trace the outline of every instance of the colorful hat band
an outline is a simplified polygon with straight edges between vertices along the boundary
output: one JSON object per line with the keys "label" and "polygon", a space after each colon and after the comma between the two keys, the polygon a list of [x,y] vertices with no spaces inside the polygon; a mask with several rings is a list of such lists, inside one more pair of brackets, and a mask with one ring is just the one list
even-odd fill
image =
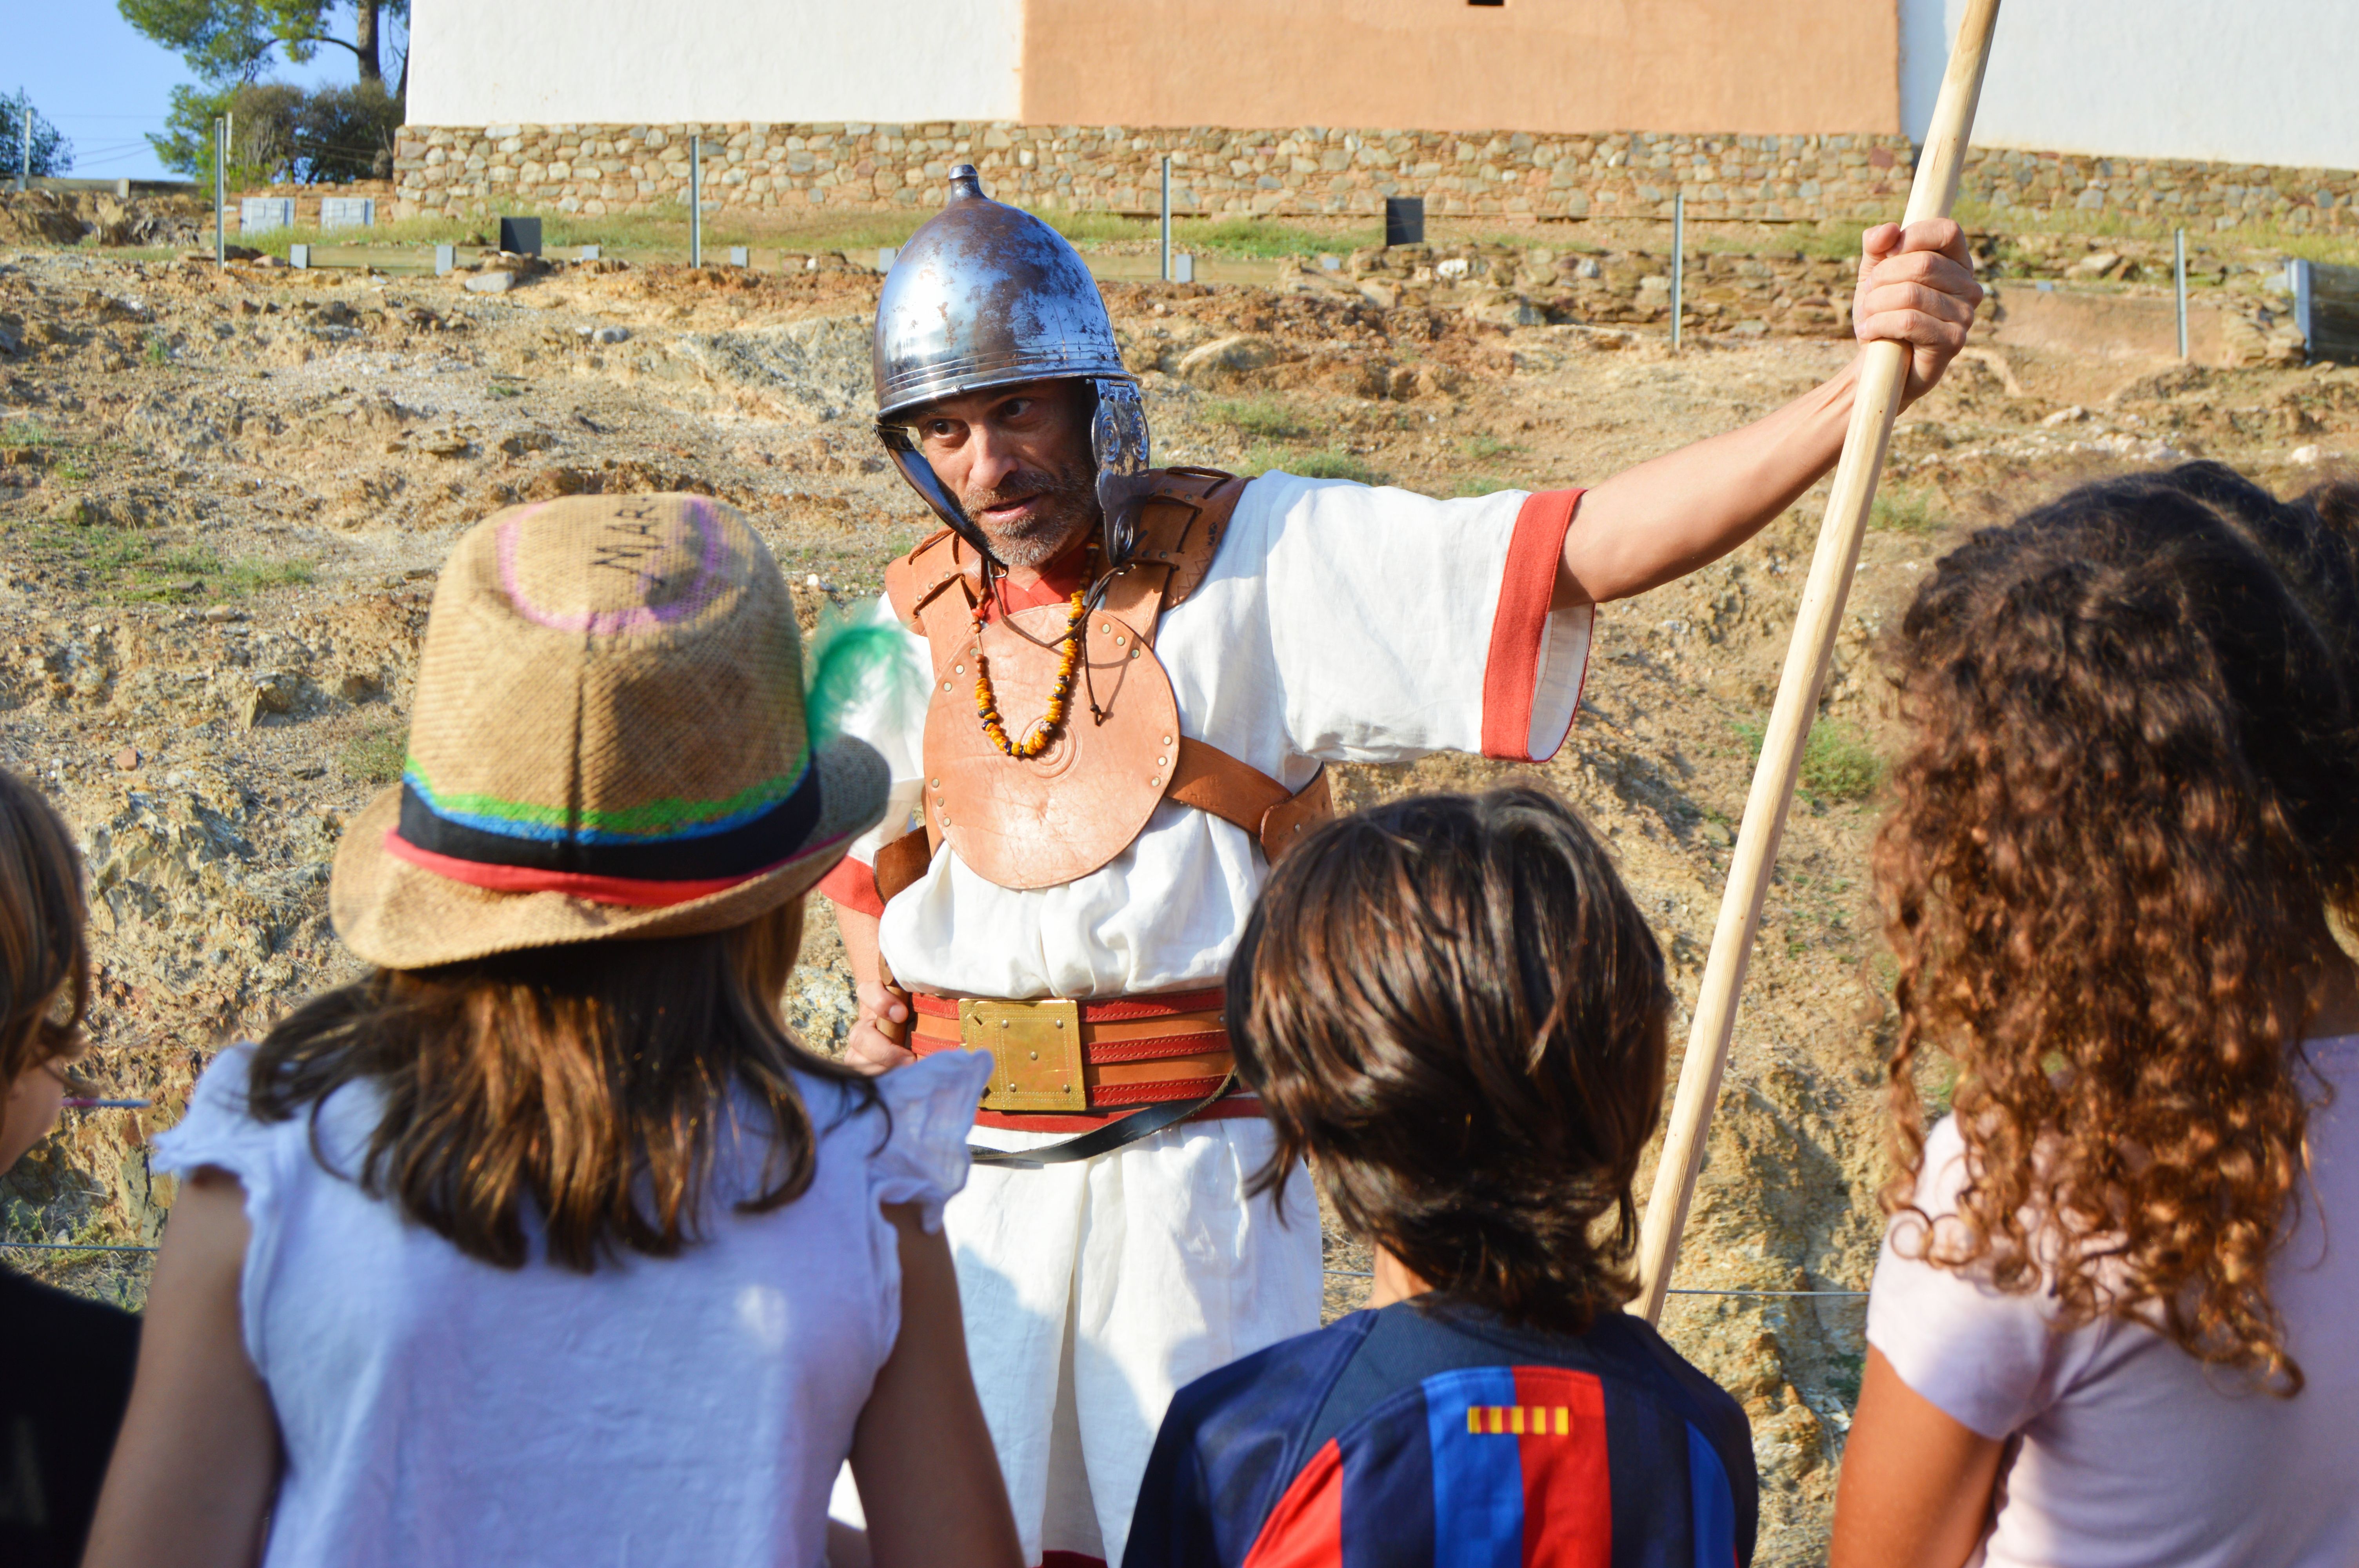
{"label": "colorful hat band", "polygon": [[[437,810],[415,773],[405,778],[400,798],[397,836],[405,845],[428,856],[471,865],[633,882],[732,882],[796,858],[821,816],[822,800],[819,770],[807,762],[800,779],[783,799],[658,838],[530,819],[484,826],[495,817],[473,812],[468,822],[454,809]],[[462,875],[476,885],[493,885]]]}
{"label": "colorful hat band", "polygon": [[520,894],[553,892],[599,903],[628,907],[660,908],[691,902],[755,880],[777,868],[767,866],[738,876],[689,881],[659,881],[603,877],[465,861],[420,849],[404,840],[397,829],[387,829],[382,838],[386,853],[445,879],[495,892]]}

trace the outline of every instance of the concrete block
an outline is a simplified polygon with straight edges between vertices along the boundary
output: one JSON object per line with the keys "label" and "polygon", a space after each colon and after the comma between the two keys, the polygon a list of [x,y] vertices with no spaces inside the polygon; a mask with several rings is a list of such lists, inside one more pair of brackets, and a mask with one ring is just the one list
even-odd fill
{"label": "concrete block", "polygon": [[375,219],[375,200],[372,198],[325,197],[321,199],[320,225],[322,230],[353,227],[374,227]]}
{"label": "concrete block", "polygon": [[295,201],[290,198],[252,198],[241,199],[239,229],[242,233],[256,233],[291,227],[294,222]]}

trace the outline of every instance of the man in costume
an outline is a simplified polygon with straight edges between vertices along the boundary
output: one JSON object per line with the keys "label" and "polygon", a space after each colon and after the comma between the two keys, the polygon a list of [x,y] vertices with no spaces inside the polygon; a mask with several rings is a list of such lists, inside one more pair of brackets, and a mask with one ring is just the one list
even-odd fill
{"label": "man in costume", "polygon": [[[1545,760],[1569,732],[1588,664],[1595,605],[1669,581],[1734,549],[1799,496],[1840,456],[1855,367],[1757,423],[1647,463],[1591,489],[1441,501],[1343,482],[1151,467],[1146,413],[1082,260],[1044,222],[987,198],[973,168],[960,167],[945,207],[904,246],[883,287],[874,339],[879,438],[946,528],[889,568],[878,615],[902,625],[929,685],[923,711],[874,708],[846,722],[893,763],[896,808],[830,880],[862,1003],[850,1055],[875,1071],[944,1048],[990,1051],[996,1064],[974,1137],[986,1152],[946,1218],[959,1261],[970,1356],[1030,1562],[1062,1568],[1120,1558],[1139,1477],[1171,1393],[1203,1372],[1318,1324],[1321,1281],[1318,1219],[1297,1181],[1282,1215],[1251,1185],[1271,1146],[1255,1100],[1233,1083],[1219,991],[1226,962],[1273,856],[1328,810],[1325,763],[1403,762],[1443,749]],[[1964,341],[1979,297],[1957,226],[1945,221],[1868,233],[1854,314],[1859,335],[1912,344],[1911,398],[1930,388]]]}

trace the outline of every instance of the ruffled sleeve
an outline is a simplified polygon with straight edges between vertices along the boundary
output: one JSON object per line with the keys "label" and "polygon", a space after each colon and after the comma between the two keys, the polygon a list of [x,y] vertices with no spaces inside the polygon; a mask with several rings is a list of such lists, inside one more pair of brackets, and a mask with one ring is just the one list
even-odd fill
{"label": "ruffled sleeve", "polygon": [[154,1137],[155,1166],[180,1176],[204,1166],[216,1166],[239,1176],[252,1192],[255,1182],[267,1179],[276,1126],[256,1121],[247,1104],[247,1087],[255,1047],[243,1041],[222,1051],[201,1075],[182,1120]]}
{"label": "ruffled sleeve", "polygon": [[305,1149],[303,1122],[265,1123],[255,1119],[248,1104],[247,1088],[255,1046],[242,1041],[220,1052],[200,1078],[186,1115],[174,1126],[153,1138],[153,1167],[181,1177],[205,1166],[218,1168],[238,1178],[244,1191],[250,1234],[242,1277],[243,1331],[248,1353],[266,1377],[268,1368],[260,1333],[260,1281],[266,1276],[276,1254],[280,1228],[277,1221],[285,1186],[283,1164],[292,1129],[298,1151]]}
{"label": "ruffled sleeve", "polygon": [[875,1085],[892,1122],[886,1143],[871,1157],[869,1170],[870,1196],[875,1205],[918,1204],[928,1233],[940,1230],[943,1205],[964,1185],[969,1173],[968,1138],[993,1065],[988,1054],[951,1051],[931,1055],[881,1076]]}

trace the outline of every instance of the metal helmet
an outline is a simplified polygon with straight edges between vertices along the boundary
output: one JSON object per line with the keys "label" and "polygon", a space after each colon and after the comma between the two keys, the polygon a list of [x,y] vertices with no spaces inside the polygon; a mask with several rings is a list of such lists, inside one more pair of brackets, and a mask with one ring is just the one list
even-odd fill
{"label": "metal helmet", "polygon": [[872,343],[878,435],[908,484],[957,532],[986,557],[993,555],[986,536],[970,520],[926,460],[910,421],[922,407],[947,397],[1044,379],[1082,379],[1093,394],[1091,434],[1109,565],[1120,565],[1136,546],[1136,486],[1125,484],[1149,466],[1149,435],[1136,380],[1123,366],[1103,298],[1081,256],[1053,228],[1027,211],[987,199],[973,165],[959,165],[951,171],[949,200],[900,250],[882,288]]}

